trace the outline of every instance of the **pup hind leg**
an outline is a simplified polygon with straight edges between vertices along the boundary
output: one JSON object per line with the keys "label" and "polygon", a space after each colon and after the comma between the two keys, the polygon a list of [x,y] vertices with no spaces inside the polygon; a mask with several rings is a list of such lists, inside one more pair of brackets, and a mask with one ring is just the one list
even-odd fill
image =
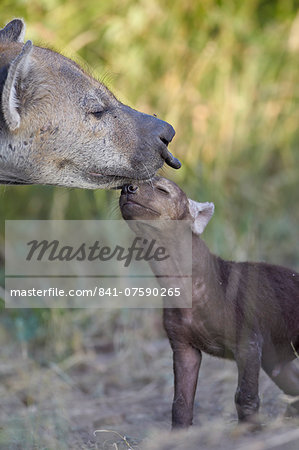
{"label": "pup hind leg", "polygon": [[292,396],[298,396],[298,399],[288,405],[286,415],[291,416],[299,416],[299,360],[296,359],[285,364],[279,364],[267,365],[266,368],[263,364],[263,368],[268,375],[281,390],[286,394]]}
{"label": "pup hind leg", "polygon": [[286,363],[263,363],[262,366],[264,370],[273,381],[285,394],[293,396],[299,396],[299,360],[293,360]]}

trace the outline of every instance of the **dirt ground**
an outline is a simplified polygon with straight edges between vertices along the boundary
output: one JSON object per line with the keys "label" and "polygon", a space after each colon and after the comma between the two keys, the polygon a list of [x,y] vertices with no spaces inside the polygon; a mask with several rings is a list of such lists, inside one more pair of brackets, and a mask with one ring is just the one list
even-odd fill
{"label": "dirt ground", "polygon": [[28,357],[23,348],[16,346],[5,346],[1,348],[0,382],[1,407],[0,412],[0,449],[10,450],[53,449],[112,449],[153,450],[192,449],[255,450],[274,449],[299,450],[299,419],[284,418],[288,400],[263,372],[260,378],[260,387],[262,427],[258,432],[237,425],[233,399],[237,376],[235,363],[204,356],[199,381],[195,405],[194,426],[188,431],[170,432],[170,416],[173,387],[171,351],[167,339],[158,339],[151,342],[136,342],[134,346],[124,351],[117,351],[107,348],[100,351],[94,348],[83,352],[76,353],[59,364],[51,363],[39,363]]}

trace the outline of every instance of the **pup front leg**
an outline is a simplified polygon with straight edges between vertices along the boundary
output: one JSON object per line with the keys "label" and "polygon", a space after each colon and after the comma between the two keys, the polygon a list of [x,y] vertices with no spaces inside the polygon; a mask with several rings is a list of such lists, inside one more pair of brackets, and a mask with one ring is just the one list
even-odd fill
{"label": "pup front leg", "polygon": [[193,408],[199,370],[202,357],[201,352],[189,345],[181,346],[173,349],[174,388],[174,398],[172,408],[172,428],[186,428],[192,425],[193,415]]}
{"label": "pup front leg", "polygon": [[258,390],[259,374],[261,366],[261,344],[259,338],[251,339],[248,344],[243,344],[242,347],[238,348],[236,352],[235,357],[238,369],[238,384],[235,396],[235,403],[239,421],[246,421],[256,423],[257,415],[259,408],[259,399]]}

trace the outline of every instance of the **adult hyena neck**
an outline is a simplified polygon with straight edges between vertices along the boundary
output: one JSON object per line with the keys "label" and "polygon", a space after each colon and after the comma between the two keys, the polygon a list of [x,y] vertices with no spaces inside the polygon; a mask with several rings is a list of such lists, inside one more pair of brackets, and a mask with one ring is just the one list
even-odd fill
{"label": "adult hyena neck", "polygon": [[30,163],[30,154],[31,147],[29,143],[30,139],[27,140],[25,145],[17,140],[8,136],[3,129],[0,129],[0,184],[27,184],[26,179],[27,179],[26,175],[31,166],[32,171],[32,166]]}

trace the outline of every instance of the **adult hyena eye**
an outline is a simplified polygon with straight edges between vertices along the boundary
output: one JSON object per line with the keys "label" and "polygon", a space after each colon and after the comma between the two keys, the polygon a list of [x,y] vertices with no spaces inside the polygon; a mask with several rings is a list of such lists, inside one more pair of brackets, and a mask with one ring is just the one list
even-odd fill
{"label": "adult hyena eye", "polygon": [[105,112],[104,108],[103,110],[93,111],[91,113],[96,119],[100,119],[102,117]]}

